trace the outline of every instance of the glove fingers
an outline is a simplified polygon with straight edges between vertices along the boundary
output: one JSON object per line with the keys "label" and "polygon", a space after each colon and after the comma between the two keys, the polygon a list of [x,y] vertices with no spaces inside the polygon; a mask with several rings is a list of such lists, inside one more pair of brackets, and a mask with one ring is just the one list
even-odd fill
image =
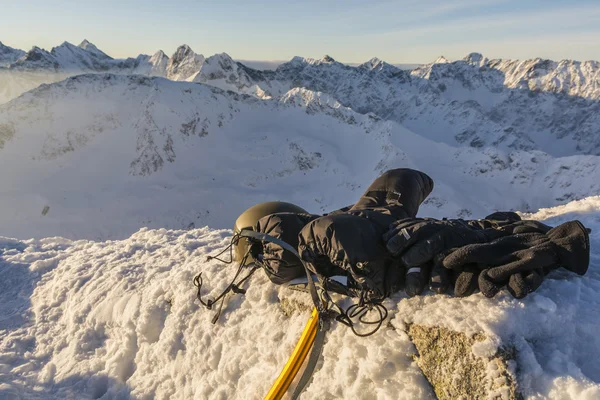
{"label": "glove fingers", "polygon": [[521,299],[525,297],[530,293],[536,290],[541,284],[543,280],[543,272],[539,271],[530,271],[526,273],[520,272],[512,275],[509,279],[508,285],[508,289],[511,295],[517,299]]}
{"label": "glove fingers", "polygon": [[416,295],[420,295],[426,287],[432,267],[430,263],[419,267],[415,267],[409,268],[406,275],[405,286],[405,290],[408,296],[412,297]]}
{"label": "glove fingers", "polygon": [[478,281],[479,269],[473,265],[469,265],[471,266],[466,266],[464,270],[460,272],[455,272],[456,279],[455,283],[454,292],[455,296],[460,297],[465,297],[470,295],[474,293],[478,287],[477,283]]}
{"label": "glove fingers", "polygon": [[517,252],[512,256],[518,259],[517,260],[496,267],[490,268],[487,273],[487,276],[493,281],[497,283],[505,282],[514,274],[524,271],[530,271],[537,269],[551,266],[556,263],[554,253],[543,251],[534,251],[537,249],[531,249],[523,251]]}
{"label": "glove fingers", "polygon": [[458,249],[447,256],[443,261],[443,266],[448,269],[459,270],[468,264],[487,264],[487,261],[492,261],[494,257],[489,253],[497,253],[493,251],[495,246],[491,243],[485,243],[483,244],[475,244],[467,245]]}
{"label": "glove fingers", "polygon": [[544,277],[544,273],[542,269],[537,269],[533,271],[532,270],[529,274],[525,274],[525,281],[529,287],[530,288],[530,292],[532,292],[538,289],[541,285],[543,281]]}
{"label": "glove fingers", "polygon": [[451,269],[460,269],[462,265],[471,264],[478,264],[483,267],[488,266],[497,266],[510,262],[511,254],[520,250],[526,249],[532,246],[531,241],[535,244],[540,240],[545,240],[543,235],[535,234],[528,234],[519,236],[507,236],[494,240],[493,242],[480,244],[471,244],[458,249],[447,257],[444,261],[444,267]]}
{"label": "glove fingers", "polygon": [[488,270],[483,270],[480,274],[478,278],[478,285],[479,289],[486,297],[490,298],[494,297],[505,283],[497,283],[491,279],[487,276]]}
{"label": "glove fingers", "polygon": [[442,262],[445,255],[441,254],[435,257],[430,280],[429,286],[431,290],[439,294],[446,293],[450,286],[451,282],[450,270],[444,268],[441,262]]}

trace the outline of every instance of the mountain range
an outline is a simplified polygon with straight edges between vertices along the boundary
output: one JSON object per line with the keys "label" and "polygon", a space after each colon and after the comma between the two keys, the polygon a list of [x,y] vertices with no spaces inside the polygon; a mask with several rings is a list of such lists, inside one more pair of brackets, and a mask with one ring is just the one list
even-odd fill
{"label": "mountain range", "polygon": [[[143,55],[122,60],[113,59],[85,39],[79,46],[64,43],[48,52],[35,47],[0,71],[0,99],[7,100],[46,81],[54,82],[76,74],[89,73],[140,74],[150,76],[160,76],[177,81],[199,82],[263,99],[280,97],[293,88],[299,87],[328,94],[344,105],[362,114],[372,113],[383,119],[396,121],[413,131],[434,140],[452,145],[468,145],[474,147],[494,146],[504,149],[539,150],[558,156],[574,154],[600,154],[600,66],[598,62],[554,61],[538,59],[522,61],[508,60],[490,60],[477,53],[470,54],[462,60],[450,62],[444,57],[408,72],[376,58],[355,67],[340,63],[328,56],[318,59],[296,57],[273,70],[258,71],[235,61],[224,52],[207,58],[194,52],[188,45],[180,46],[170,58],[160,51],[151,56]],[[12,49],[13,59],[17,51]]]}
{"label": "mountain range", "polygon": [[[47,52],[36,47],[0,71],[6,91],[22,82],[36,87],[0,106],[0,169],[15,172],[0,176],[0,187],[11,188],[3,194],[0,222],[16,236],[54,235],[97,238],[122,237],[141,226],[184,228],[201,224],[227,228],[234,214],[255,203],[276,197],[297,203],[317,212],[326,212],[354,201],[366,185],[385,169],[406,166],[422,169],[433,176],[437,188],[423,208],[431,216],[484,216],[489,210],[506,209],[529,211],[600,193],[600,102],[598,98],[597,63],[488,60],[476,52],[454,63],[442,58],[408,72],[376,58],[357,66],[348,66],[328,56],[318,59],[296,57],[272,70],[258,71],[235,61],[225,53],[204,57],[184,44],[169,58],[163,52],[124,60],[113,59],[86,40],[77,47],[66,43]],[[39,83],[48,76],[57,82]],[[80,219],[96,221],[81,226]]]}

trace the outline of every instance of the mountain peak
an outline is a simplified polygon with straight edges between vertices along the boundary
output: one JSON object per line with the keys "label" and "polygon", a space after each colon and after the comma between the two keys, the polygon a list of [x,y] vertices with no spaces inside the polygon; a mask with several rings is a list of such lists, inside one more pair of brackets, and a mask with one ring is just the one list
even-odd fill
{"label": "mountain peak", "polygon": [[334,63],[336,62],[332,57],[328,55],[324,55],[321,59],[320,61],[326,63]]}
{"label": "mountain peak", "polygon": [[152,57],[152,58],[161,59],[165,57],[169,58],[168,57],[163,50],[158,50]]}
{"label": "mountain peak", "polygon": [[167,78],[175,80],[184,80],[193,79],[199,72],[201,67],[205,60],[203,55],[195,53],[188,44],[184,44],[179,46],[171,58],[169,59],[167,67]]}
{"label": "mountain peak", "polygon": [[[65,41],[58,46],[55,48],[76,48],[78,47],[74,45],[67,41]],[[54,47],[53,50],[55,49]]]}
{"label": "mountain peak", "polygon": [[183,44],[178,47],[173,55],[173,57],[179,59],[183,58],[188,55],[193,54],[194,54],[194,52],[189,45],[185,44]]}
{"label": "mountain peak", "polygon": [[482,54],[481,53],[473,52],[472,52],[463,59],[465,61],[468,63],[473,64],[480,64],[481,62],[484,58]]}
{"label": "mountain peak", "polygon": [[388,71],[393,72],[399,69],[398,68],[376,57],[373,57],[368,61],[358,66],[358,68],[363,69],[377,71]]}
{"label": "mountain peak", "polygon": [[434,64],[445,64],[450,63],[450,61],[442,55],[443,56],[438,57],[434,62]]}
{"label": "mountain peak", "polygon": [[15,49],[5,45],[0,41],[0,67],[7,66],[16,61],[26,53],[23,50]]}
{"label": "mountain peak", "polygon": [[112,57],[108,56],[108,55],[97,48],[94,44],[90,42],[86,39],[85,39],[77,46],[80,48],[98,56],[102,58],[107,58],[112,59]]}

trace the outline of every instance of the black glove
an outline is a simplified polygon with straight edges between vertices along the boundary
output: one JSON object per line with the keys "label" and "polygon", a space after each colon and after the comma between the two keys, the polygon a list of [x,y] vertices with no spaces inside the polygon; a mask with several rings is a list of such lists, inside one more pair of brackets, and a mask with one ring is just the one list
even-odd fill
{"label": "black glove", "polygon": [[468,296],[477,289],[477,280],[480,270],[474,265],[466,265],[461,269],[456,269],[452,273],[444,268],[442,264],[443,258],[456,248],[475,243],[485,243],[501,237],[517,233],[538,232],[545,233],[552,228],[537,221],[520,219],[519,215],[513,212],[496,212],[480,220],[439,220],[424,218],[411,218],[399,220],[390,226],[390,230],[384,235],[388,251],[396,256],[400,256],[401,262],[408,268],[405,283],[405,290],[410,297],[422,293],[429,280],[431,290],[437,293],[445,293],[450,286],[454,285],[454,295],[461,297]]}
{"label": "black glove", "polygon": [[[438,293],[445,293],[454,281],[466,281],[465,277],[451,277],[450,272],[443,268],[441,261],[451,250],[470,244],[488,242],[509,233],[498,229],[491,228],[492,224],[487,221],[441,220],[417,218],[401,219],[394,223],[384,237],[388,251],[395,256],[399,256],[401,261],[407,268],[405,287],[406,292],[410,297],[422,293],[431,275],[430,288]],[[466,291],[461,289],[457,291],[459,295]],[[490,228],[484,228],[487,224]],[[455,274],[459,275],[461,271]]]}
{"label": "black glove", "polygon": [[[467,268],[477,267],[481,272],[478,278],[478,285],[481,292],[487,297],[493,297],[505,284],[514,298],[522,298],[539,287],[545,275],[551,270],[561,266],[580,275],[585,274],[588,268],[590,251],[588,230],[578,221],[570,221],[548,231],[544,234],[539,232],[520,233],[500,238],[490,243],[468,245],[458,249],[444,258],[442,263],[444,267],[456,271],[463,271]],[[532,225],[528,225],[527,229],[533,230]]]}

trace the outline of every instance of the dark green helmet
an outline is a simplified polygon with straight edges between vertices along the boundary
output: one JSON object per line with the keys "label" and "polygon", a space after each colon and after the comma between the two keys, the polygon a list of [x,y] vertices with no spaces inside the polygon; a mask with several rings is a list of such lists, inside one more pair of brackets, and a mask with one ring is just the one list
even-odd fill
{"label": "dark green helmet", "polygon": [[[300,213],[306,214],[308,212],[302,208],[293,204],[279,201],[268,202],[260,203],[249,208],[238,217],[234,225],[234,234],[240,233],[244,229],[253,230],[258,221],[264,217],[272,214],[285,212]],[[248,249],[249,244],[246,238],[241,238],[234,246],[235,259],[237,262],[241,262]],[[247,263],[253,262],[251,254],[248,258]]]}

